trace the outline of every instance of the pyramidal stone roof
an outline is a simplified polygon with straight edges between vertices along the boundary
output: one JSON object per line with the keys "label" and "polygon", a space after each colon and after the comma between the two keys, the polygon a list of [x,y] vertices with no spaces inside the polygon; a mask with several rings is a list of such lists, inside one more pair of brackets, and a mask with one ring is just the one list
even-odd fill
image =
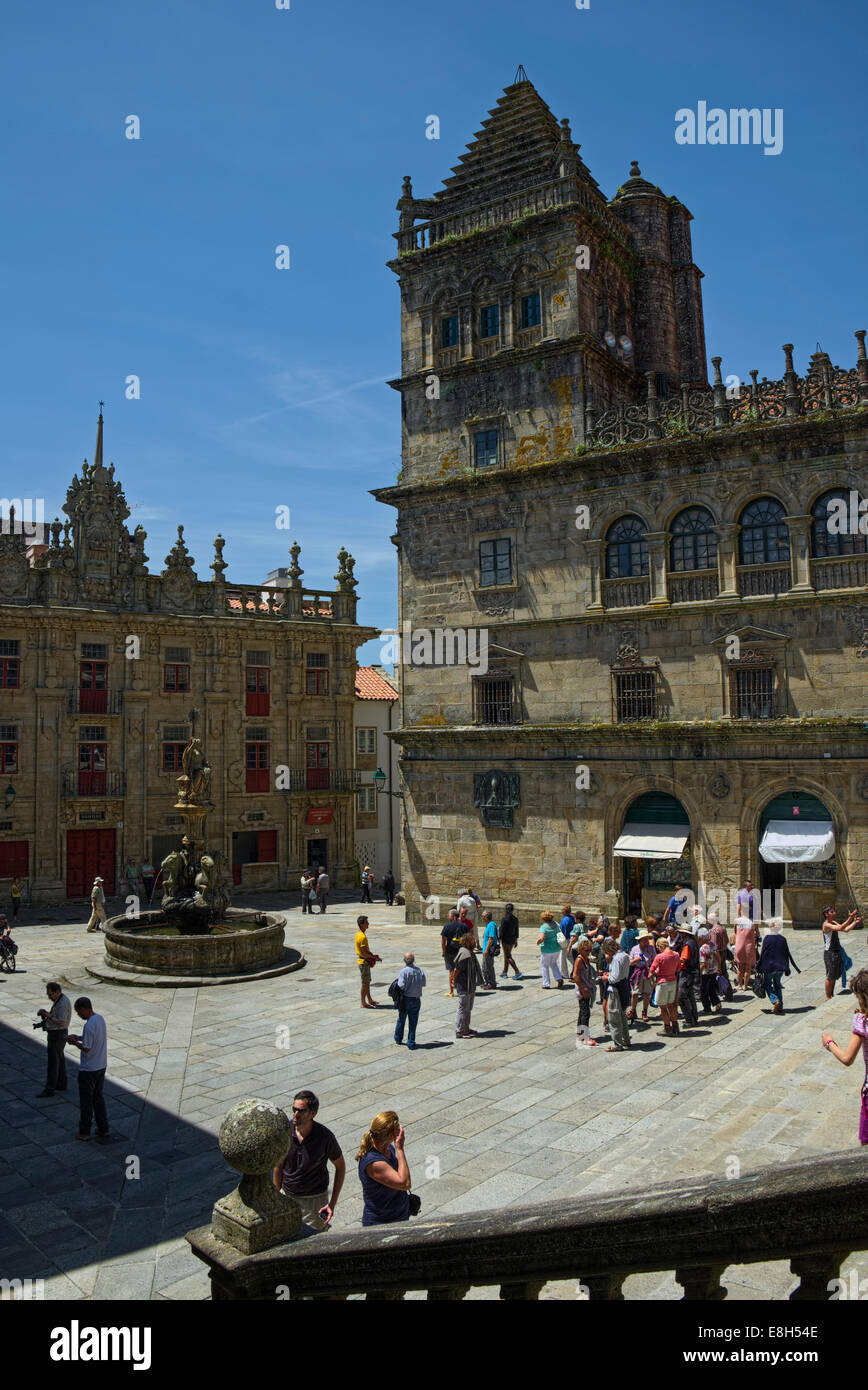
{"label": "pyramidal stone roof", "polygon": [[557,174],[558,158],[569,153],[579,175],[595,189],[599,187],[578,155],[578,147],[572,141],[567,121],[559,122],[531,82],[525,79],[508,86],[444,184],[434,196],[439,201],[480,202],[506,187],[519,188],[547,181]]}

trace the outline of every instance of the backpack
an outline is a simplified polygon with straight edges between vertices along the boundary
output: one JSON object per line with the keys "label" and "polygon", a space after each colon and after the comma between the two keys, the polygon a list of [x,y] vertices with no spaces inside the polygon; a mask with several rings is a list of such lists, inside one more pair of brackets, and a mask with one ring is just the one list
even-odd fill
{"label": "backpack", "polygon": [[399,1010],[404,1002],[404,992],[399,986],[397,978],[389,985],[387,993],[393,1001]]}
{"label": "backpack", "polygon": [[686,968],[692,972],[699,968],[699,950],[698,943],[695,937],[691,935],[684,938],[683,945],[687,947],[689,954]]}

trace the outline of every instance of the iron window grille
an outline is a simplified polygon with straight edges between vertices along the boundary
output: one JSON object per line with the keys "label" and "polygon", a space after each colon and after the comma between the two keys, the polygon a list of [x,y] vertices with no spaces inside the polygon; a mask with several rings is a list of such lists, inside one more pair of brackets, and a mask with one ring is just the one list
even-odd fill
{"label": "iron window grille", "polygon": [[514,722],[514,704],[515,684],[512,676],[499,675],[494,677],[476,678],[474,682],[476,701],[476,722],[487,725],[508,725]]}
{"label": "iron window grille", "polygon": [[657,668],[644,668],[613,673],[614,690],[613,694],[615,723],[625,723],[657,718]]}
{"label": "iron window grille", "polygon": [[107,644],[91,643],[82,643],[81,650],[81,657],[83,660],[108,661],[109,651]]}
{"label": "iron window grille", "polygon": [[107,739],[107,732],[105,726],[83,726],[79,728],[78,737],[81,742],[105,742]]}
{"label": "iron window grille", "polygon": [[0,657],[20,657],[20,640],[1,639],[0,642]]}
{"label": "iron window grille", "polygon": [[266,667],[270,666],[271,660],[271,655],[269,651],[263,650],[248,650],[246,654],[246,665],[253,667]]}
{"label": "iron window grille", "polygon": [[189,647],[166,647],[163,658],[165,663],[174,664],[178,663],[183,664],[190,664],[191,658],[191,651]]}
{"label": "iron window grille", "polygon": [[776,677],[773,664],[759,661],[735,665],[730,668],[732,718],[743,720],[760,720],[775,718]]}

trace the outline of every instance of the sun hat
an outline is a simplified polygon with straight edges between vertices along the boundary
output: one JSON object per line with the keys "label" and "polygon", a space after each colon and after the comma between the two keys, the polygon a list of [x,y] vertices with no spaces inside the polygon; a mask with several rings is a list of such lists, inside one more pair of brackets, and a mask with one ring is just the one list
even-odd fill
{"label": "sun hat", "polygon": [[644,939],[650,939],[651,933],[648,927],[643,926],[639,928],[638,932],[637,941],[640,941]]}

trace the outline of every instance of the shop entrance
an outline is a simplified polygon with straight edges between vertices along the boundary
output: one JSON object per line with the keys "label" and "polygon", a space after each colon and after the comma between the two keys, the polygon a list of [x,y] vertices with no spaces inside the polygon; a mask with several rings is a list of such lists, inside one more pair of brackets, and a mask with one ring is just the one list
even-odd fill
{"label": "shop entrance", "polygon": [[663,911],[676,883],[687,888],[694,887],[689,817],[678,799],[666,793],[646,793],[633,802],[625,815],[623,828],[614,848],[615,857],[622,861],[622,898],[625,913],[658,915]]}

